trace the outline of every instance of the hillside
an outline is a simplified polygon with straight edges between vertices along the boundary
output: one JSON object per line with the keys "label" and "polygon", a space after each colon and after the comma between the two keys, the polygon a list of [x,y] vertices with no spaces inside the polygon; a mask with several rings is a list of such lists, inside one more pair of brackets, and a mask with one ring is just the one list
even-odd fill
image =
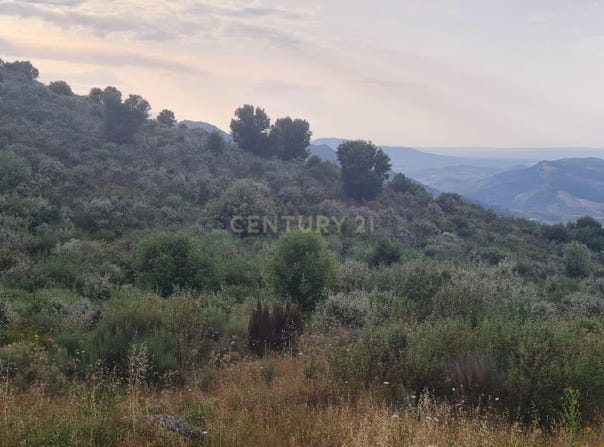
{"label": "hillside", "polygon": [[[391,160],[365,140],[344,145],[341,165],[305,154],[310,135],[307,121],[282,117],[269,123],[267,112],[249,105],[236,110],[231,140],[204,123],[179,126],[169,110],[152,118],[148,102],[138,95],[125,95],[114,87],[92,88],[88,96],[74,95],[67,83],[40,84],[37,71],[29,62],[0,63],[0,408],[0,445],[183,446],[261,446],[482,445],[487,436],[491,445],[568,445],[571,438],[582,445],[598,446],[604,439],[600,416],[604,410],[604,227],[591,217],[553,226],[499,215],[451,193],[434,196],[401,173],[386,179]],[[570,195],[595,185],[600,171],[590,172],[581,162],[568,160],[559,165],[544,164],[539,172],[546,179],[570,168],[587,182],[566,184]],[[328,156],[329,145],[314,145],[311,152]],[[530,174],[516,178],[526,188]]]}
{"label": "hillside", "polygon": [[576,158],[541,162],[529,168],[503,172],[493,176],[485,181],[479,189],[467,192],[468,196],[490,205],[508,209],[518,215],[548,221],[569,221],[584,215],[590,215],[600,220],[604,220],[604,160],[597,158]]}

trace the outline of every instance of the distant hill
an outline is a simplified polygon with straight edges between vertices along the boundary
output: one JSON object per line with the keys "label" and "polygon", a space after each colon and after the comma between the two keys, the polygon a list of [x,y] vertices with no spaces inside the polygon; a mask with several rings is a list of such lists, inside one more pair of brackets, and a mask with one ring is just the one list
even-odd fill
{"label": "distant hill", "polygon": [[[391,159],[393,171],[402,172],[423,183],[427,184],[422,176],[426,170],[447,169],[453,166],[467,166],[492,168],[494,172],[500,172],[510,169],[515,166],[520,165],[529,166],[532,160],[518,159],[510,159],[468,158],[430,153],[408,147],[388,146],[380,146]],[[335,151],[339,145],[346,140],[337,138],[321,138],[313,141],[313,145],[323,145],[328,146]],[[443,190],[442,185],[436,184],[430,184],[433,188]],[[433,170],[432,175],[437,174]]]}
{"label": "distant hill", "polygon": [[206,122],[198,121],[184,120],[180,122],[179,121],[179,125],[183,125],[190,129],[199,129],[205,131],[209,133],[216,132],[220,133],[227,141],[232,141],[232,136],[228,133],[222,130],[216,126]]}
{"label": "distant hill", "polygon": [[310,156],[317,156],[324,161],[328,161],[334,163],[338,163],[336,152],[333,148],[328,145],[322,144],[319,145],[315,144],[311,144],[308,148],[310,152]]}
{"label": "distant hill", "polygon": [[472,192],[466,192],[467,196],[488,205],[507,209],[520,216],[549,221],[571,220],[584,215],[590,215],[604,222],[604,160],[597,158],[572,158],[555,161],[543,161],[529,168],[512,170],[494,175],[482,184],[480,188]]}

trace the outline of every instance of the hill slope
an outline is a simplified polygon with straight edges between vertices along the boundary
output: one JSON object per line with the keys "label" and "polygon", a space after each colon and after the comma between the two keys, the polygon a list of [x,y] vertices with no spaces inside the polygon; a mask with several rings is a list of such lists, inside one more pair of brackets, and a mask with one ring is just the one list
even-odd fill
{"label": "hill slope", "polygon": [[488,179],[480,190],[468,192],[468,196],[490,205],[508,209],[519,215],[553,221],[572,220],[583,215],[590,215],[604,221],[604,160],[597,158],[574,158],[555,161],[543,161],[529,168],[509,171],[498,174]]}

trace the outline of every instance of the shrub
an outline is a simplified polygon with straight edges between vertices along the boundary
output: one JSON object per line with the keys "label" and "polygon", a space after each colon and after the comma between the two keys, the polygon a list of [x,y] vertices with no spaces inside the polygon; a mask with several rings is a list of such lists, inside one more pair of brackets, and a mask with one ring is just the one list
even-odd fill
{"label": "shrub", "polygon": [[400,244],[384,237],[380,237],[373,248],[369,258],[369,267],[376,267],[381,265],[389,266],[400,261],[401,257],[401,249]]}
{"label": "shrub", "polygon": [[296,348],[298,338],[303,332],[304,328],[302,315],[295,306],[288,304],[285,308],[279,304],[275,304],[271,312],[266,304],[262,306],[259,301],[250,318],[248,328],[249,348],[260,356],[269,350],[274,350],[279,351],[288,350],[292,351]]}
{"label": "shrub", "polygon": [[299,231],[283,234],[278,242],[272,265],[272,269],[274,276],[274,284],[278,292],[290,297],[305,311],[311,311],[317,303],[324,299],[328,287],[334,283],[335,275],[335,265],[333,257],[326,247],[324,240],[319,234]]}
{"label": "shrub", "polygon": [[[369,326],[364,329],[359,339],[332,358],[332,373],[342,382],[350,384],[354,390],[360,387],[368,387],[373,384],[381,384],[386,383],[393,386],[391,390],[400,390],[402,386],[403,370],[403,361],[407,344],[407,332],[401,325],[396,323],[379,327]],[[396,396],[388,396],[388,398],[396,398]]]}
{"label": "shrub", "polygon": [[313,321],[313,326],[324,333],[332,333],[340,328],[353,329],[360,329],[368,323],[371,315],[371,306],[370,297],[367,292],[359,291],[355,291],[350,293],[339,293],[335,295],[329,295],[327,299],[318,306],[315,317]]}
{"label": "shrub", "polygon": [[143,285],[156,291],[164,297],[173,293],[175,287],[186,289],[199,289],[216,285],[214,265],[201,249],[199,241],[185,232],[162,232],[154,234],[143,241],[139,247],[135,259],[134,266],[139,275],[139,280]]}
{"label": "shrub", "polygon": [[476,405],[491,398],[501,396],[504,388],[503,376],[498,370],[497,366],[493,359],[482,353],[467,353],[459,356],[445,364],[444,369],[445,382],[451,387],[451,397],[461,397],[466,404],[471,405]]}
{"label": "shrub", "polygon": [[[213,206],[213,210],[217,219],[224,229],[233,231],[242,236],[247,236],[254,233],[257,230],[250,225],[248,219],[255,216],[262,217],[267,216],[278,215],[270,190],[265,184],[249,179],[241,179],[233,182],[219,198]],[[258,228],[258,235],[262,229]],[[235,217],[237,221],[233,220]]]}
{"label": "shrub", "polygon": [[162,317],[159,310],[141,306],[137,307],[128,306],[124,309],[103,319],[87,340],[84,359],[86,364],[93,364],[99,360],[110,369],[115,369],[123,378],[127,374],[130,348],[133,344],[145,343],[148,350],[149,361],[157,374],[161,374],[169,370],[176,369],[178,365],[176,360],[172,354],[175,350],[174,342],[164,329],[162,322]]}
{"label": "shrub", "polygon": [[338,290],[345,292],[349,292],[357,290],[372,290],[374,286],[373,278],[376,274],[368,268],[367,264],[357,261],[348,261],[343,263],[338,263],[338,282],[337,280]]}
{"label": "shrub", "polygon": [[566,271],[570,277],[575,278],[584,277],[588,275],[591,269],[592,255],[589,249],[583,244],[576,242],[572,242],[566,245],[563,250],[563,259]]}

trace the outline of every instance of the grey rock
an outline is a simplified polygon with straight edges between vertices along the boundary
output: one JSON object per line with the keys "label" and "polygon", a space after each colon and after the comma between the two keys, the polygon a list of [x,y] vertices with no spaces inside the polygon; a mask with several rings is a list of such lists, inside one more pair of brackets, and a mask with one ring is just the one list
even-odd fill
{"label": "grey rock", "polygon": [[178,418],[174,416],[160,414],[158,415],[139,415],[138,420],[158,426],[165,430],[173,432],[189,439],[203,441],[207,432],[198,429],[182,421]]}

